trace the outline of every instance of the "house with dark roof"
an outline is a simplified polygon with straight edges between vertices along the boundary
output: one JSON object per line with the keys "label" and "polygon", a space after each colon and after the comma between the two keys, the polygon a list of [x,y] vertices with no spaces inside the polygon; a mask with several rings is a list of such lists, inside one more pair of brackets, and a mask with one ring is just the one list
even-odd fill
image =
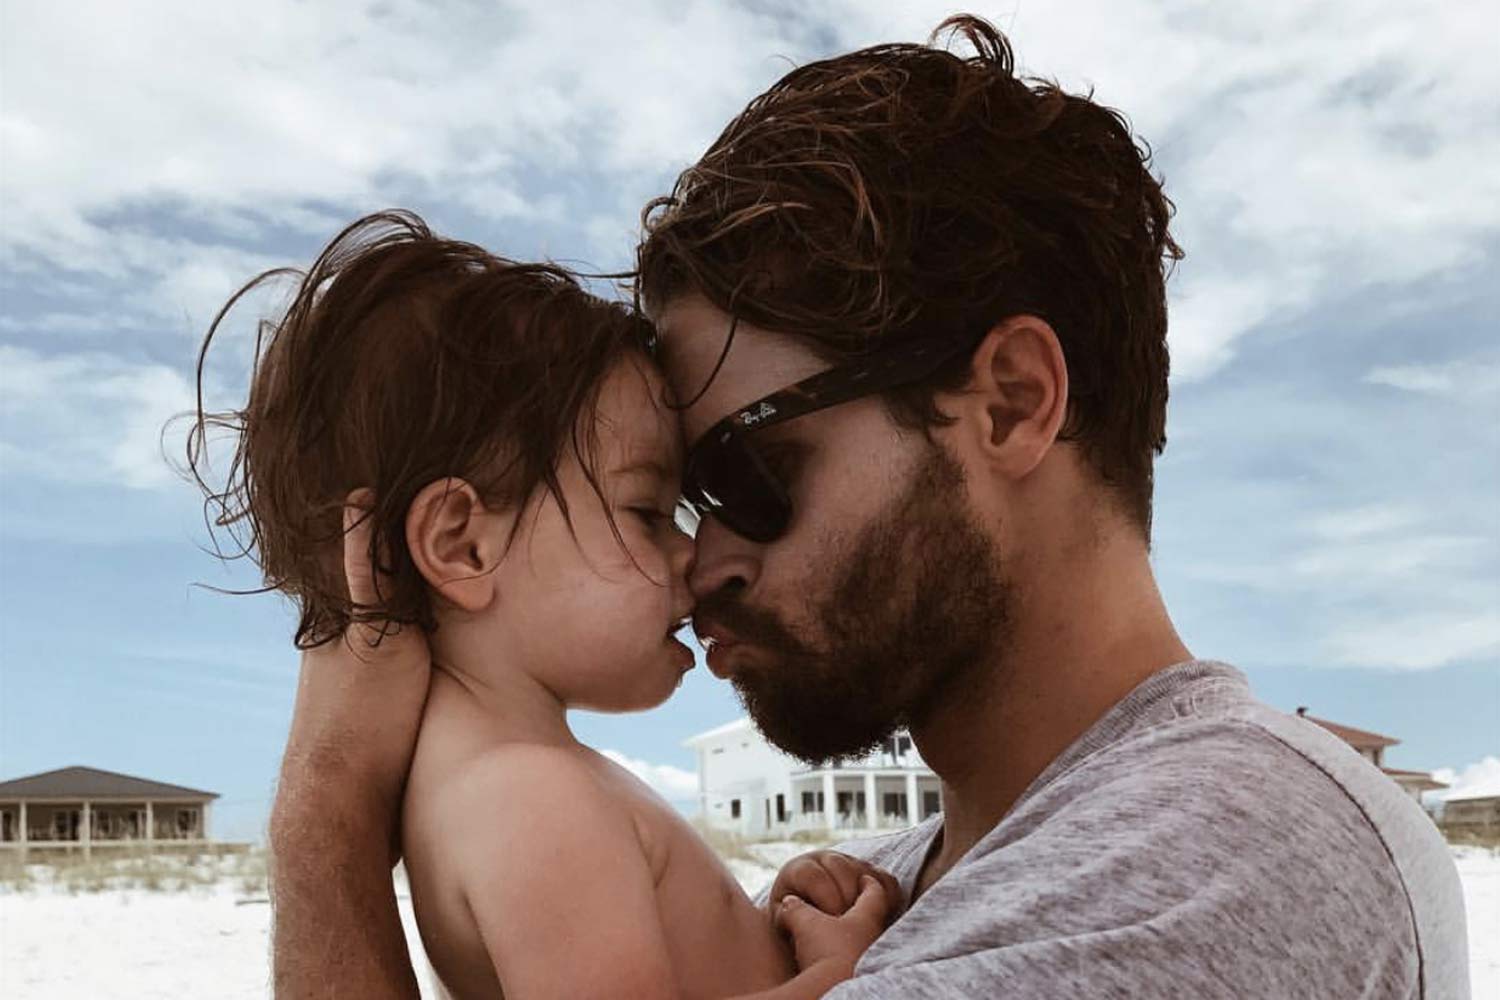
{"label": "house with dark roof", "polygon": [[1435,779],[1427,772],[1398,769],[1384,766],[1383,755],[1386,749],[1400,743],[1398,739],[1308,715],[1306,706],[1296,709],[1296,715],[1318,725],[1344,741],[1399,785],[1420,804],[1422,793],[1449,787],[1444,783]]}
{"label": "house with dark roof", "polygon": [[0,782],[0,849],[51,849],[80,850],[87,855],[93,848],[127,846],[188,846],[209,842],[208,824],[210,804],[220,796],[215,793],[77,765]]}
{"label": "house with dark roof", "polygon": [[1492,794],[1487,791],[1448,799],[1443,805],[1441,824],[1446,832],[1489,837],[1500,835],[1500,794]]}

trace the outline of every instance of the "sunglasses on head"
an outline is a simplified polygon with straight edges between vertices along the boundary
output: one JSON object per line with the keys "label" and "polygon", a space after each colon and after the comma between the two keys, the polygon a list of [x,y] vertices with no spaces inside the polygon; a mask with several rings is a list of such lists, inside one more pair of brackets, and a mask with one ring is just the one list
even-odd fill
{"label": "sunglasses on head", "polygon": [[759,544],[773,542],[786,532],[793,510],[785,484],[779,480],[752,442],[753,433],[817,411],[914,382],[929,376],[964,349],[973,349],[978,337],[933,339],[903,344],[810,377],[753,402],[728,415],[703,434],[686,455],[682,503],[695,519],[710,515],[740,536]]}

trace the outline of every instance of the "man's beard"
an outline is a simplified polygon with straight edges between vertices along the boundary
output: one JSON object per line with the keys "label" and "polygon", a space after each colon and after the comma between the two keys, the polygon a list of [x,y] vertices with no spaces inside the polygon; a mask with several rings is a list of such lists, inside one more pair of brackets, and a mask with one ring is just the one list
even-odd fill
{"label": "man's beard", "polygon": [[800,639],[770,611],[742,606],[733,590],[713,594],[697,607],[696,618],[724,626],[741,642],[755,647],[752,656],[742,656],[732,680],[749,714],[766,738],[787,753],[810,763],[861,756],[875,749],[899,727],[920,727],[937,707],[964,694],[965,683],[983,670],[989,655],[1002,649],[1012,598],[989,539],[977,526],[967,504],[962,469],[935,444],[911,476],[907,489],[860,531],[835,573],[827,596],[812,606],[811,623],[823,638],[817,646]]}

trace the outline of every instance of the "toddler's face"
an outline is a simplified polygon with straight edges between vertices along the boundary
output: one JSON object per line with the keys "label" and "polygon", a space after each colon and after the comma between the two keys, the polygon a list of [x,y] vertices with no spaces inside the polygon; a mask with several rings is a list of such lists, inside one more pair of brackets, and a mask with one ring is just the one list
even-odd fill
{"label": "toddler's face", "polygon": [[694,542],[676,526],[673,514],[679,491],[683,448],[676,414],[663,405],[664,380],[645,359],[629,358],[618,364],[601,387],[597,416],[596,476],[621,537],[617,540],[578,459],[568,449],[558,471],[573,528],[572,535],[555,498],[544,492],[526,511],[510,553],[501,566],[496,613],[503,618],[507,644],[522,657],[519,662],[571,706],[612,712],[649,708],[668,698],[695,660],[690,649],[672,636],[693,605],[686,581]]}

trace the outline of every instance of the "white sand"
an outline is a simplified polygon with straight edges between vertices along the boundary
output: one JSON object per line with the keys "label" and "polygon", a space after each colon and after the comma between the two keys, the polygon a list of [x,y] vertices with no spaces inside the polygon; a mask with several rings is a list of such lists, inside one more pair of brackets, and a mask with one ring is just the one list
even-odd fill
{"label": "white sand", "polygon": [[[0,890],[0,995],[10,1000],[87,997],[154,998],[210,997],[234,1000],[267,996],[269,907],[262,896],[247,896],[231,879],[210,886],[170,891],[120,889],[73,895],[44,883],[19,893]],[[1500,852],[1471,848],[1453,849],[1464,886],[1469,918],[1474,1000],[1500,1000]],[[803,849],[796,845],[757,845],[752,851],[769,865],[741,860],[730,862],[738,878],[752,894],[770,882],[776,864]],[[402,900],[402,914],[425,996],[431,996],[425,960],[421,955],[409,902]]]}
{"label": "white sand", "polygon": [[1500,851],[1469,847],[1455,847],[1453,852],[1463,886],[1467,915],[1470,950],[1471,987],[1473,1000],[1500,1000]]}

